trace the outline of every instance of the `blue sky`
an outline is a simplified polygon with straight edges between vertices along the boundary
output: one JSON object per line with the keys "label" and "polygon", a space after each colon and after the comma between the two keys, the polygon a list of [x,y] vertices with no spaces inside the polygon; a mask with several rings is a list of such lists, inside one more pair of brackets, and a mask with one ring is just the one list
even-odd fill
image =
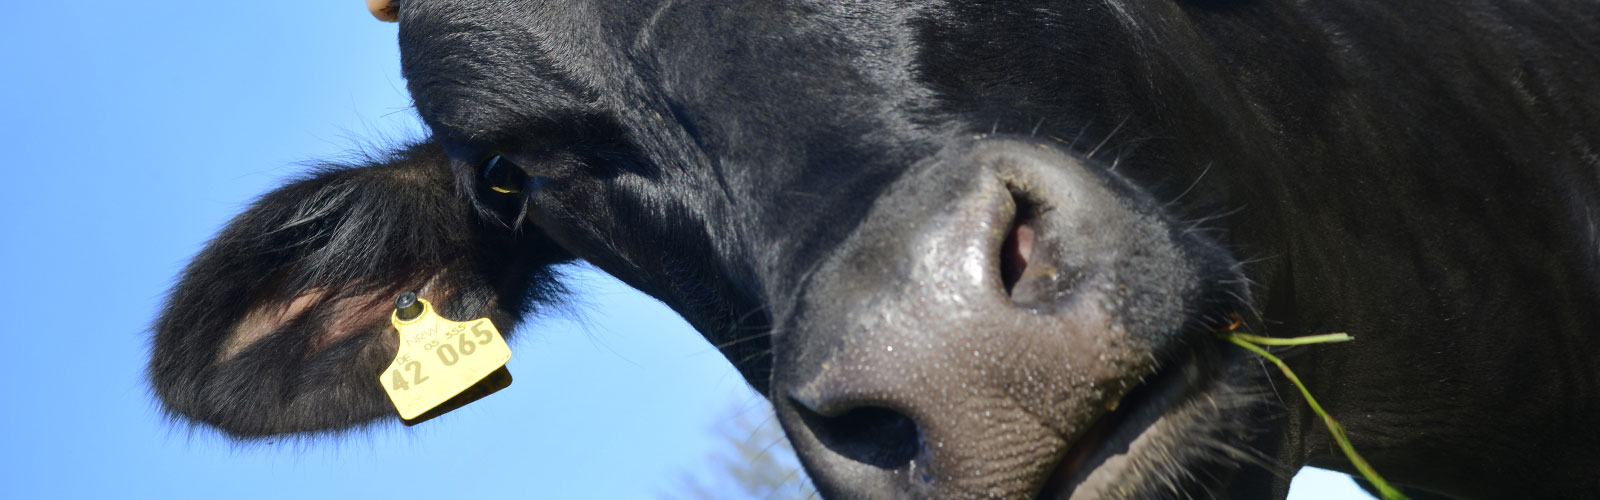
{"label": "blue sky", "polygon": [[[0,484],[7,484],[6,498],[631,498],[652,498],[674,491],[718,445],[714,429],[745,412],[762,413],[765,407],[719,355],[663,306],[590,269],[572,269],[578,305],[525,326],[510,367],[517,381],[508,390],[412,430],[393,425],[342,439],[242,446],[162,421],[142,380],[147,328],[175,274],[219,227],[251,200],[314,159],[336,158],[356,148],[421,135],[399,77],[394,26],[373,21],[357,0],[254,2],[44,2],[0,0],[0,152],[11,181],[0,187],[6,231],[0,250],[0,297],[10,312],[0,377],[8,386],[0,426],[11,434],[0,448]],[[1308,483],[1296,498],[1351,498],[1340,475]]]}

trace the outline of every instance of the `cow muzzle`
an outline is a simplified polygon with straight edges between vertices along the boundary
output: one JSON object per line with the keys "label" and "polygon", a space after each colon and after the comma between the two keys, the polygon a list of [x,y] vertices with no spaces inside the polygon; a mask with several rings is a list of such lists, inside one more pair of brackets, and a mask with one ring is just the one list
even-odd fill
{"label": "cow muzzle", "polygon": [[778,320],[773,398],[787,431],[822,492],[836,498],[1020,498],[1059,486],[1096,452],[1073,446],[1147,378],[1184,355],[1175,351],[1203,309],[1205,259],[1197,257],[1150,198],[1113,174],[1046,144],[1022,140],[986,139],[950,149],[915,166],[878,200],[863,224],[805,280],[792,314]]}

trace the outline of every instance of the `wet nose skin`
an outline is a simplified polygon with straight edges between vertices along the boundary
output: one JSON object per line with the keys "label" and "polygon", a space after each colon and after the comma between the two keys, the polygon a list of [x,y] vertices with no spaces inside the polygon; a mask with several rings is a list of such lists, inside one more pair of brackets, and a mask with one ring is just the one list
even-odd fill
{"label": "wet nose skin", "polygon": [[1075,438],[1154,366],[1154,360],[1181,331],[1196,275],[1152,202],[1108,175],[1044,144],[990,139],[950,150],[917,166],[876,203],[864,224],[806,280],[800,299],[778,333],[773,397],[798,452],[826,495],[838,498],[1013,498],[1030,496],[1042,486]]}

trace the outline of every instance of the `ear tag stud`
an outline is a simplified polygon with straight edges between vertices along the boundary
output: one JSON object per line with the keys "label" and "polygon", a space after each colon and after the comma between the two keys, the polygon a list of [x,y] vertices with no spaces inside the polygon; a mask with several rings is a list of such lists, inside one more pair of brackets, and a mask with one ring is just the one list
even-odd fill
{"label": "ear tag stud", "polygon": [[408,291],[396,299],[391,321],[399,335],[399,347],[392,364],[378,377],[406,426],[415,425],[480,399],[509,385],[512,379],[505,367],[511,356],[510,348],[488,317],[464,322],[454,322],[437,315],[429,302]]}

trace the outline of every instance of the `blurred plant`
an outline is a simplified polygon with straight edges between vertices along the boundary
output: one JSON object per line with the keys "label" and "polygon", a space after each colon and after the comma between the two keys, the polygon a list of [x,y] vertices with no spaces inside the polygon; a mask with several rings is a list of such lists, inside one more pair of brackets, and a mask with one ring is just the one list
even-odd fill
{"label": "blurred plant", "polygon": [[711,453],[705,465],[686,470],[680,491],[660,494],[665,499],[722,500],[734,499],[795,500],[820,498],[800,466],[793,450],[768,405],[758,400],[759,407],[743,405],[732,408],[713,430],[724,445]]}

